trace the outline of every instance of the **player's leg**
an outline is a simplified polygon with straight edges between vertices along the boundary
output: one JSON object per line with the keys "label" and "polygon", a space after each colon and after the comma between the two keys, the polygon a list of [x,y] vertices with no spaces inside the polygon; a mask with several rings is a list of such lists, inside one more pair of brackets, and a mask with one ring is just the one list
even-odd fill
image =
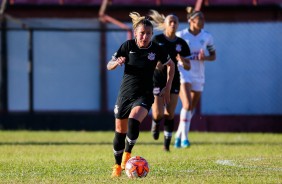
{"label": "player's leg", "polygon": [[128,117],[130,113],[132,100],[122,97],[118,97],[116,103],[114,111],[115,117],[115,134],[113,142],[113,149],[115,160],[115,165],[113,168],[112,177],[119,177],[121,174],[121,167],[122,159],[125,147],[125,140],[128,128]]}
{"label": "player's leg", "polygon": [[160,123],[163,118],[164,114],[164,108],[163,101],[163,97],[161,97],[157,95],[155,95],[155,99],[153,104],[152,107],[152,125],[151,129],[152,135],[155,140],[158,140],[160,131]]}
{"label": "player's leg", "polygon": [[175,145],[175,147],[179,147],[179,139],[181,139],[181,147],[187,147],[189,146],[188,135],[187,136],[190,125],[191,115],[191,107],[192,102],[191,95],[191,84],[189,83],[182,83],[180,89],[180,94],[179,94],[182,104],[182,108],[180,114],[180,120],[178,130],[177,130],[175,138],[176,138]]}
{"label": "player's leg", "polygon": [[[191,112],[190,123],[191,125],[192,118],[196,109],[197,106],[200,100],[202,92],[192,91],[191,94],[192,99]],[[190,129],[190,125],[186,127],[187,136],[188,136]]]}
{"label": "player's leg", "polygon": [[202,80],[198,81],[197,80],[193,80],[192,84],[190,87],[191,94],[190,92],[191,102],[188,104],[190,104],[188,107],[188,111],[187,113],[184,109],[183,114],[183,116],[184,118],[186,114],[187,123],[185,127],[183,127],[182,132],[185,132],[185,135],[187,135],[187,141],[185,136],[183,137],[182,138],[181,147],[186,147],[190,146],[190,142],[189,141],[188,136],[190,129],[191,121],[196,107],[200,100],[201,95],[204,87],[204,83]]}
{"label": "player's leg", "polygon": [[193,112],[196,108],[200,100],[202,92],[197,91],[192,91],[191,93],[192,101],[192,105],[191,108]]}
{"label": "player's leg", "polygon": [[115,122],[115,134],[113,142],[113,148],[115,160],[115,164],[113,168],[112,177],[119,177],[121,174],[121,170],[122,170],[121,166],[123,153],[125,148],[125,141],[127,130],[127,125],[128,119],[116,119]]}
{"label": "player's leg", "polygon": [[165,87],[166,83],[167,76],[166,75],[166,70],[162,65],[160,62],[158,62],[155,71],[154,69],[153,83],[154,89],[153,87],[154,101],[152,107],[152,118],[151,131],[153,138],[153,139],[158,140],[159,138],[160,128],[160,124],[163,118],[164,114],[164,108],[163,101],[163,97],[160,96],[162,89]]}
{"label": "player's leg", "polygon": [[132,150],[139,136],[139,128],[140,124],[144,119],[147,115],[149,111],[148,109],[149,109],[151,108],[151,104],[149,104],[146,102],[142,102],[141,104],[148,107],[148,108],[141,106],[134,106],[133,104],[133,107],[130,113],[128,120],[128,130],[126,135],[125,148],[125,152],[124,150],[121,166],[123,170],[125,167],[126,162],[130,159]]}
{"label": "player's leg", "polygon": [[135,106],[131,111],[128,121],[128,129],[126,137],[126,145],[125,152],[127,152],[131,153],[132,149],[136,142],[138,137],[139,137],[139,128],[140,124],[148,114],[148,110],[145,108],[141,106]]}
{"label": "player's leg", "polygon": [[193,116],[197,106],[200,100],[202,92],[203,92],[204,88],[204,82],[201,78],[201,80],[198,80],[194,79],[192,84],[191,87],[191,99],[192,97],[191,105],[192,103],[191,107],[192,113],[191,119],[192,117]]}
{"label": "player's leg", "polygon": [[164,149],[165,151],[169,151],[170,150],[169,148],[171,141],[172,135],[174,128],[174,120],[175,110],[177,105],[178,99],[178,94],[171,93],[170,98],[170,103],[166,106],[165,110],[164,121]]}

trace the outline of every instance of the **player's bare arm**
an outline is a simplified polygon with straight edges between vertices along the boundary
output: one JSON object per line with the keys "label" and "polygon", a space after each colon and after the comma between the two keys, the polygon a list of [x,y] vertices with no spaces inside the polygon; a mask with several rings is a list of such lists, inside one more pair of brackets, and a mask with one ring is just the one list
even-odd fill
{"label": "player's bare arm", "polygon": [[176,58],[178,62],[182,65],[185,70],[190,70],[191,68],[190,60],[191,59],[180,56],[180,54],[177,54]]}
{"label": "player's bare arm", "polygon": [[204,51],[202,49],[199,53],[198,57],[200,61],[214,61],[216,58],[216,52],[214,51],[209,51],[209,55],[205,55]]}
{"label": "player's bare arm", "polygon": [[170,100],[170,92],[171,88],[174,75],[175,71],[175,66],[174,62],[170,59],[168,63],[167,64],[167,74],[168,72],[167,78],[167,82],[165,88],[164,87],[161,93],[161,96],[163,96],[164,104],[169,104]]}
{"label": "player's bare arm", "polygon": [[158,70],[162,70],[163,68],[163,66],[161,62],[158,62],[156,66],[157,71]]}
{"label": "player's bare arm", "polygon": [[125,57],[119,57],[117,58],[113,58],[108,62],[107,67],[108,70],[113,70],[118,66],[122,66],[122,65],[125,61]]}

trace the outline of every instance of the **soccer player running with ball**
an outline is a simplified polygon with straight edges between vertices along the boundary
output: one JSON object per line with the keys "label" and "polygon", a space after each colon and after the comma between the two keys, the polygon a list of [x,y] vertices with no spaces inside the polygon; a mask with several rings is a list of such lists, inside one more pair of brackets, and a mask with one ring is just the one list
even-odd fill
{"label": "soccer player running with ball", "polygon": [[[160,131],[159,129],[161,120],[164,118],[164,151],[170,151],[169,145],[170,146],[172,134],[174,129],[174,114],[177,104],[178,100],[178,96],[180,88],[180,81],[179,72],[176,66],[173,80],[172,85],[170,92],[170,103],[164,106],[163,101],[163,91],[165,88],[167,77],[167,70],[166,66],[159,68],[158,64],[154,73],[154,91],[155,100],[152,107],[152,127],[151,129],[154,140],[158,140]],[[189,71],[190,67],[190,63],[187,57],[190,56],[190,51],[189,47],[185,41],[181,38],[177,37],[175,34],[178,28],[179,22],[178,17],[172,14],[165,16],[161,14],[154,10],[151,10],[149,15],[152,19],[156,29],[163,31],[163,33],[156,35],[153,39],[153,41],[165,49],[166,49],[175,65],[180,65]]]}
{"label": "soccer player running with ball", "polygon": [[139,125],[147,115],[154,101],[153,90],[153,77],[154,71],[158,62],[162,65],[166,65],[169,73],[165,89],[163,95],[163,104],[168,104],[170,100],[170,90],[175,68],[174,64],[167,52],[166,52],[158,45],[151,41],[153,33],[153,26],[150,20],[136,12],[129,13],[129,15],[132,19],[134,34],[135,39],[129,40],[123,43],[107,64],[107,69],[112,70],[119,66],[124,65],[124,73],[114,110],[115,118],[115,134],[113,142],[113,149],[115,161],[115,164],[113,168],[112,177],[119,177],[127,162],[131,156],[131,152],[139,136]]}
{"label": "soccer player running with ball", "polygon": [[[200,11],[195,11],[190,7],[186,8],[188,14],[187,17],[189,23],[189,27],[176,33],[176,35],[184,39],[188,44],[190,48],[191,52],[190,63],[191,61],[191,68],[189,72],[179,67],[181,87],[180,88],[180,94],[179,94],[182,104],[182,108],[180,114],[180,122],[175,137],[175,148],[185,147],[189,147],[190,143],[188,139],[188,134],[190,127],[190,123],[193,115],[192,111],[193,112],[197,105],[199,101],[204,88],[205,78],[205,67],[204,65],[205,61],[214,61],[216,58],[216,53],[214,45],[213,36],[209,33],[204,30],[204,14]],[[192,98],[192,104],[189,103],[190,94]],[[206,56],[206,50],[209,53]]]}

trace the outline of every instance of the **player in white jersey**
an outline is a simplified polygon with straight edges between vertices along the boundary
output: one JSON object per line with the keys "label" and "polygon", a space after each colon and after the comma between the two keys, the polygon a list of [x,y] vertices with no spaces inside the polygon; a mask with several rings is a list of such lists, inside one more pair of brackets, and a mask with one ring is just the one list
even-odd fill
{"label": "player in white jersey", "polygon": [[[187,18],[189,23],[189,27],[176,33],[176,35],[184,39],[190,47],[191,55],[190,57],[191,67],[190,71],[185,70],[181,65],[177,65],[180,73],[180,81],[181,85],[179,94],[182,104],[182,108],[180,114],[180,120],[178,129],[175,136],[175,148],[184,147],[189,147],[190,143],[188,139],[188,133],[190,128],[190,124],[192,117],[192,112],[196,107],[199,101],[204,88],[205,78],[205,67],[204,63],[207,61],[214,61],[216,58],[216,53],[213,38],[211,34],[203,30],[204,26],[204,14],[200,11],[195,11],[190,7],[186,8],[188,14]],[[190,96],[192,99],[192,104],[189,103]]]}

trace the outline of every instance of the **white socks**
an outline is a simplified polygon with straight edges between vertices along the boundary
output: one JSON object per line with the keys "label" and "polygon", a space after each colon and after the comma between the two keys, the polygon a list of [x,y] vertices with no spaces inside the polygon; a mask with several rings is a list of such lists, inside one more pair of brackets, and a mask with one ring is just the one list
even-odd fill
{"label": "white socks", "polygon": [[176,138],[180,138],[181,135],[181,139],[182,141],[184,140],[188,140],[188,133],[190,129],[190,124],[192,116],[192,115],[191,111],[187,111],[186,109],[182,108],[180,114],[180,120],[179,124],[178,129],[175,136]]}

